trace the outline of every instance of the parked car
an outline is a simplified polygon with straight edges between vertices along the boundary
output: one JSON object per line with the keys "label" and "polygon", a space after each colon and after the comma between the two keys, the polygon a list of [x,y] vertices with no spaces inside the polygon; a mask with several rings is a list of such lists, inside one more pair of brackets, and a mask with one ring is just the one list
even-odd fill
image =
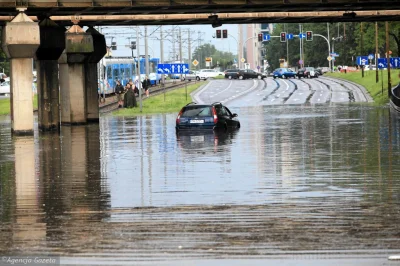
{"label": "parked car", "polygon": [[0,94],[10,94],[10,83],[9,81],[5,81],[1,83],[0,86]]}
{"label": "parked car", "polygon": [[296,75],[299,79],[302,78],[306,77],[305,72],[306,74],[306,70],[305,68],[301,68],[297,71]]}
{"label": "parked car", "polygon": [[187,80],[189,81],[194,80],[200,80],[200,77],[198,76],[196,71],[191,71],[191,70],[186,74],[182,75],[182,81]]}
{"label": "parked car", "polygon": [[324,73],[322,70],[322,68],[317,68],[315,69],[319,76],[323,75]]}
{"label": "parked car", "polygon": [[225,78],[232,79],[238,79],[239,77],[240,69],[228,69],[224,71]]}
{"label": "parked car", "polygon": [[273,78],[286,78],[291,77],[295,78],[297,74],[296,72],[289,68],[278,68],[274,70],[273,74]]}
{"label": "parked car", "polygon": [[200,79],[204,79],[204,80],[209,78],[213,78],[218,76],[222,76],[225,74],[222,72],[218,71],[214,69],[201,69],[198,73]]}
{"label": "parked car", "polygon": [[240,70],[239,73],[239,79],[257,78],[259,79],[266,78],[266,75],[262,73],[256,72],[254,70],[248,69],[244,69],[246,70]]}
{"label": "parked car", "polygon": [[239,116],[235,113],[232,113],[228,108],[221,103],[217,102],[212,104],[202,104],[190,103],[183,107],[180,111],[176,119],[176,130],[214,130],[221,129],[225,131],[229,129],[235,129],[240,128],[240,123],[236,116]]}

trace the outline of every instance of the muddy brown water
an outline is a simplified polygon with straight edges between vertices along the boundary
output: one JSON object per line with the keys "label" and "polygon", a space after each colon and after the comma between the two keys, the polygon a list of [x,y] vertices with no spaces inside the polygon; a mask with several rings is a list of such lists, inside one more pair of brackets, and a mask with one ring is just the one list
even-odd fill
{"label": "muddy brown water", "polygon": [[61,135],[35,132],[35,137],[16,137],[11,135],[9,117],[0,117],[0,254],[47,254],[64,256],[66,263],[73,263],[75,256],[88,264],[113,264],[117,259],[120,264],[178,260],[184,265],[218,265],[218,259],[234,259],[229,265],[234,265],[244,258],[259,266],[264,259],[283,261],[288,265],[311,264],[315,259],[353,257],[355,265],[393,265],[385,261],[390,254],[400,254],[400,117],[390,112],[389,108],[364,105],[323,105],[317,106],[231,107],[238,114],[242,125],[241,130],[224,134],[204,133],[176,135],[174,127],[176,114],[144,116],[131,118],[103,116],[99,125],[62,127]]}

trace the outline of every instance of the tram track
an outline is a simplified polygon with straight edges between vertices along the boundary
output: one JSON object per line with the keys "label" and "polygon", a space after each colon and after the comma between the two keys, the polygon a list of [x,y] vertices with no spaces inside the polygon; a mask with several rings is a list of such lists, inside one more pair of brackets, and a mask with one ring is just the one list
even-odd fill
{"label": "tram track", "polygon": [[[151,97],[162,94],[162,93],[171,91],[180,88],[184,88],[185,84],[189,85],[191,82],[184,81],[180,81],[180,82],[169,84],[162,87],[163,86],[157,86],[155,89],[154,87],[150,88],[150,96],[148,97]],[[115,95],[111,96],[107,98],[112,98],[114,99],[109,102],[99,106],[99,112],[102,114],[111,112],[118,109],[118,102]],[[144,93],[142,93],[142,101],[146,101],[147,97],[143,97]]]}

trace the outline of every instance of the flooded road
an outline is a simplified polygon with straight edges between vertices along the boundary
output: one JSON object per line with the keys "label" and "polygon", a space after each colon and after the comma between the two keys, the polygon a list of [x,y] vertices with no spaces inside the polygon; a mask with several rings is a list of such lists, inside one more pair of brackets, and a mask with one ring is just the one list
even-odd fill
{"label": "flooded road", "polygon": [[83,263],[89,265],[162,265],[171,261],[173,265],[221,265],[221,258],[233,260],[228,265],[262,265],[265,258],[278,265],[339,265],[342,258],[349,258],[352,263],[340,265],[400,265],[386,260],[389,255],[400,253],[400,120],[385,107],[355,104],[306,106],[301,105],[238,107],[228,105],[232,112],[238,113],[242,127],[239,131],[222,134],[204,133],[192,135],[184,134],[177,136],[174,129],[176,114],[156,115],[130,118],[106,116],[102,117],[99,125],[63,127],[60,135],[35,133],[35,137],[12,137],[9,117],[0,117],[0,250],[2,254],[42,254],[61,255],[65,264]]}

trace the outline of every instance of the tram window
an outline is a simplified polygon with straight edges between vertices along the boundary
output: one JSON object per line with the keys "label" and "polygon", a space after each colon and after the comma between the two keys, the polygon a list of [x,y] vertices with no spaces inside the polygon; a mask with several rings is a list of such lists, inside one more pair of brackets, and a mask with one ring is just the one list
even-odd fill
{"label": "tram window", "polygon": [[130,70],[127,66],[127,68],[125,68],[125,73],[124,78],[128,80],[130,79]]}
{"label": "tram window", "polygon": [[112,73],[111,66],[107,66],[106,69],[107,67],[107,79],[112,79]]}
{"label": "tram window", "polygon": [[120,69],[116,68],[114,69],[113,70],[113,79],[117,79],[119,75],[119,70]]}
{"label": "tram window", "polygon": [[119,80],[123,80],[124,76],[124,70],[123,65],[120,65],[119,73],[118,78]]}

